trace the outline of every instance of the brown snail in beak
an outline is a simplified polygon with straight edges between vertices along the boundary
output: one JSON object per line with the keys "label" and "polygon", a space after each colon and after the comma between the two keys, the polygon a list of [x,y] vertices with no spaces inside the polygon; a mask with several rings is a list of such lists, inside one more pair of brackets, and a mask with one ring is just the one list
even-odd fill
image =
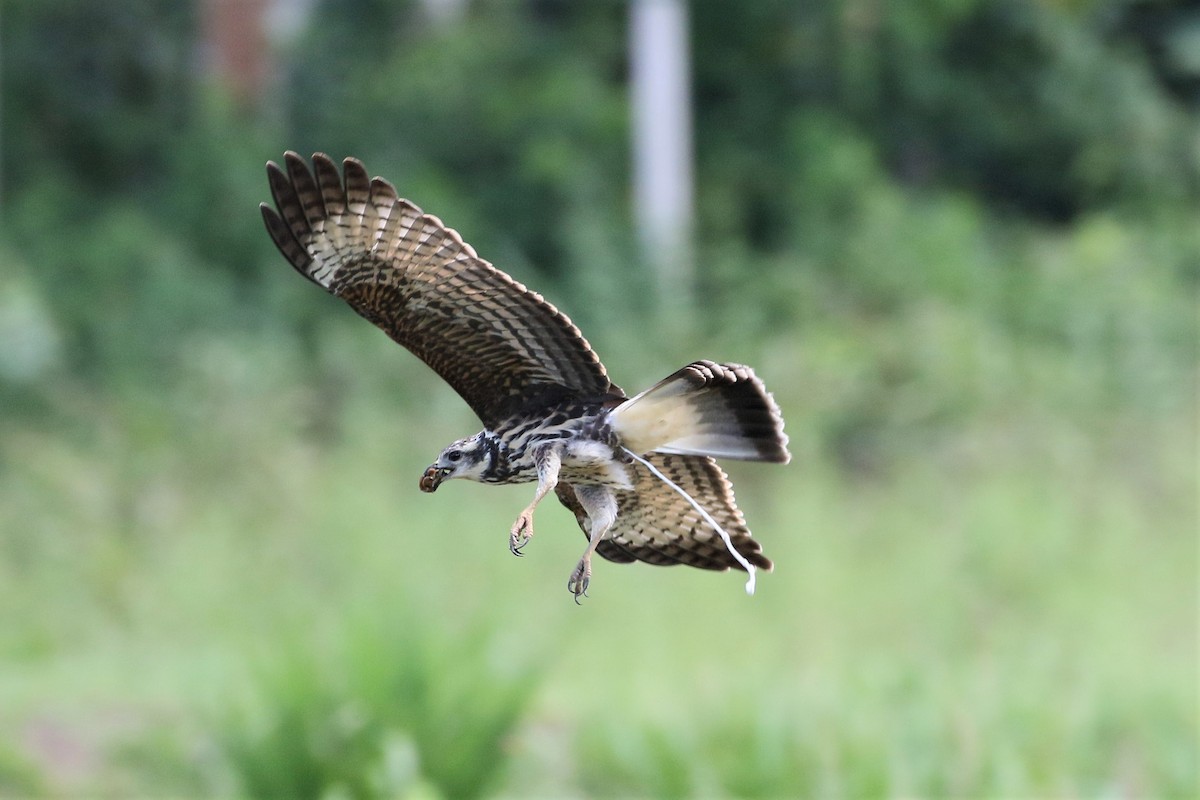
{"label": "brown snail in beak", "polygon": [[440,469],[435,466],[430,466],[423,474],[419,482],[419,487],[422,492],[431,493],[435,491],[441,483],[444,475],[450,471],[447,469]]}

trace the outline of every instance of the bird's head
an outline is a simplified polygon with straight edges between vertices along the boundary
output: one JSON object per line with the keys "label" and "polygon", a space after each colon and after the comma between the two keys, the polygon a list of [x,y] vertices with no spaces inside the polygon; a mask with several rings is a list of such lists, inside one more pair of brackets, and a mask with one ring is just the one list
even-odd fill
{"label": "bird's head", "polygon": [[493,455],[482,433],[467,438],[458,440],[445,448],[434,463],[427,468],[420,479],[420,489],[425,492],[434,492],[443,481],[454,478],[463,478],[479,481],[491,462]]}

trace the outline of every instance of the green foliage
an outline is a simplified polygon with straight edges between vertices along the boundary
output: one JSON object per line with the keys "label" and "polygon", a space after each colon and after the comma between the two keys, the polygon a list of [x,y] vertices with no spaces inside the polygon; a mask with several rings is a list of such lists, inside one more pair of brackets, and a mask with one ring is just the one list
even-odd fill
{"label": "green foliage", "polygon": [[162,373],[176,361],[179,343],[200,329],[208,327],[214,316],[225,316],[236,301],[232,282],[209,273],[186,243],[169,235],[132,207],[112,205],[72,222],[73,249],[64,249],[55,233],[69,212],[74,199],[56,183],[42,189],[29,192],[13,217],[22,234],[21,246],[29,267],[27,274],[36,280],[61,327],[70,370],[96,380],[107,373],[133,369],[139,378]]}
{"label": "green foliage", "polygon": [[[4,113],[17,123],[5,138],[5,240],[54,326],[70,371],[161,374],[161,364],[136,337],[167,353],[193,335],[193,315],[215,329],[257,326],[301,334],[313,348],[317,299],[286,284],[253,207],[265,197],[260,164],[286,147],[356,155],[464,232],[479,251],[556,299],[588,328],[641,319],[654,309],[653,282],[635,253],[628,223],[623,8],[610,4],[474,3],[455,25],[434,25],[416,3],[319,3],[307,31],[279,56],[281,81],[271,106],[254,118],[191,79],[189,54],[196,45],[196,10],[150,1],[115,12],[62,0],[14,4],[6,17]],[[1108,218],[1195,286],[1194,224],[1178,210],[1197,206],[1196,110],[1160,86],[1154,60],[1138,55],[1144,24],[1096,6],[1071,12],[1037,3],[942,2],[920,6],[804,5],[770,0],[731,16],[723,3],[693,3],[700,282],[763,331],[813,318],[885,313],[931,289],[1003,325],[1059,324],[1053,314],[1030,321],[1023,288],[1041,255],[1021,247],[1038,234],[1029,221]],[[96,320],[115,284],[139,293],[112,305],[118,324]],[[818,293],[816,308],[795,303],[803,290]],[[263,314],[286,297],[286,319]],[[140,44],[113,50],[113,40]]]}
{"label": "green foliage", "polygon": [[1114,199],[1132,199],[1143,203],[1194,199],[1200,163],[1187,143],[1189,126],[1140,62],[1096,35],[1095,26],[1082,26],[1039,3],[977,3],[936,38],[914,25],[893,40],[895,62],[920,64],[911,74],[901,70],[895,82],[901,110],[893,121],[905,134],[892,141],[888,150],[894,160],[932,158],[934,165],[1002,205],[1015,205],[1046,219],[1068,219],[1083,210],[1110,205]]}
{"label": "green foliage", "polygon": [[[722,797],[759,798],[835,796],[1040,796],[1057,792],[1097,794],[1138,783],[1151,774],[1159,792],[1167,796],[1186,795],[1193,780],[1197,762],[1183,750],[1189,736],[1186,715],[1155,708],[1152,721],[1131,710],[1116,711],[1111,718],[1095,718],[1090,710],[1066,718],[1049,716],[1016,690],[1004,710],[950,704],[933,681],[917,676],[863,680],[861,665],[846,680],[844,698],[835,710],[810,697],[796,705],[784,699],[760,712],[732,711],[704,722],[691,735],[675,723],[633,730],[614,724],[584,732],[577,747],[580,764],[587,764],[582,783],[591,792],[643,797]],[[903,728],[890,729],[856,715],[856,708],[887,704],[905,720]],[[1069,776],[1063,774],[1060,761],[1071,753],[1090,753]],[[960,697],[959,703],[991,703],[990,697]],[[1174,731],[1181,739],[1169,742],[1166,731]]]}
{"label": "green foliage", "polygon": [[337,641],[325,648],[299,639],[278,649],[258,674],[254,712],[225,722],[218,738],[244,791],[251,797],[323,798],[333,794],[361,797],[424,796],[476,798],[495,785],[506,764],[506,745],[538,682],[525,668],[515,672],[489,654],[492,645],[485,631],[451,639],[419,619],[399,625],[384,625],[377,612],[340,628]]}
{"label": "green foliage", "polygon": [[48,792],[48,788],[39,769],[23,755],[4,746],[0,751],[0,796],[10,797],[27,796],[45,796]]}
{"label": "green foliage", "polygon": [[477,249],[510,266],[527,262],[546,276],[561,277],[582,272],[583,243],[573,239],[573,218],[585,214],[610,235],[624,229],[627,137],[625,90],[616,80],[624,50],[615,6],[599,13],[590,3],[571,13],[538,13],[533,6],[503,2],[481,4],[459,25],[441,28],[415,23],[418,13],[380,14],[380,29],[397,44],[391,47],[338,46],[348,35],[349,19],[341,3],[322,3],[300,54],[313,50],[341,52],[332,71],[304,56],[290,60],[290,118],[304,149],[324,149],[336,155],[356,154],[468,235]]}
{"label": "green foliage", "polygon": [[[870,142],[869,147],[907,185],[962,188],[1005,210],[1036,219],[1059,221],[1121,201],[1140,207],[1197,200],[1200,160],[1189,143],[1195,134],[1195,101],[1187,108],[1166,92],[1130,41],[1138,33],[1110,3],[1072,14],[1046,3],[963,0],[916,4],[799,4],[770,0],[731,16],[723,2],[706,0],[693,4],[696,42],[698,152],[702,191],[735,195],[739,236],[757,248],[778,248],[793,223],[789,179],[827,156],[825,149],[792,149],[788,132],[815,110],[830,113]],[[827,198],[816,186],[816,203]]]}
{"label": "green foliage", "polygon": [[69,181],[73,190],[102,198],[140,193],[148,183],[159,181],[174,143],[162,134],[186,121],[193,91],[192,62],[196,30],[193,6],[168,0],[148,0],[111,6],[76,0],[37,2],[10,0],[4,4],[4,46],[0,56],[4,86],[0,101],[5,121],[4,147],[1,162],[8,192],[49,181]]}

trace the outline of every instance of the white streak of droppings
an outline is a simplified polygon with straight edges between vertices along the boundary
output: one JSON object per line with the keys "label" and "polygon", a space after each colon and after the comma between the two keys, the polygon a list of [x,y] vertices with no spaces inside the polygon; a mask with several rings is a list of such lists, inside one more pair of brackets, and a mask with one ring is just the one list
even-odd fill
{"label": "white streak of droppings", "polygon": [[735,548],[729,535],[719,523],[693,498],[684,490],[666,476],[647,460],[639,456],[627,448],[622,448],[625,453],[644,466],[652,473],[684,498],[700,515],[722,538],[727,549],[734,558],[748,572],[748,578],[746,584],[746,591],[748,595],[754,595],[756,582],[756,568],[745,559]]}

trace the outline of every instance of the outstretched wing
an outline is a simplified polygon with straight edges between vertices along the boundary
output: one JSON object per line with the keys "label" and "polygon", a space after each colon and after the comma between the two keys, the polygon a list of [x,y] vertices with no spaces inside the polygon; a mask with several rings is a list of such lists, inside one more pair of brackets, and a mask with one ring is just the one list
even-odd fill
{"label": "outstretched wing", "polygon": [[[605,538],[598,545],[596,552],[610,561],[627,563],[637,561],[666,566],[680,564],[711,570],[743,569],[729,552],[720,536],[684,498],[639,464],[633,464],[636,475],[633,490],[614,492],[618,502],[617,517]],[[770,571],[774,565],[762,554],[760,544],[753,539],[735,502],[731,483],[716,461],[710,457],[670,455],[653,453],[646,458],[695,500],[725,529],[739,553],[756,567]],[[555,489],[560,501],[572,511],[585,535],[589,532],[588,518],[571,485],[560,482]]]}
{"label": "outstretched wing", "polygon": [[344,183],[334,162],[324,154],[313,155],[314,175],[299,154],[287,152],[284,169],[270,161],[266,167],[277,211],[264,203],[261,207],[266,227],[277,247],[300,273],[341,299],[445,378],[489,428],[517,411],[573,397],[595,398],[624,395],[611,384],[596,354],[570,320],[544,299],[476,255],[459,234],[398,195],[386,180],[369,178],[361,162],[350,158],[343,161]]}

